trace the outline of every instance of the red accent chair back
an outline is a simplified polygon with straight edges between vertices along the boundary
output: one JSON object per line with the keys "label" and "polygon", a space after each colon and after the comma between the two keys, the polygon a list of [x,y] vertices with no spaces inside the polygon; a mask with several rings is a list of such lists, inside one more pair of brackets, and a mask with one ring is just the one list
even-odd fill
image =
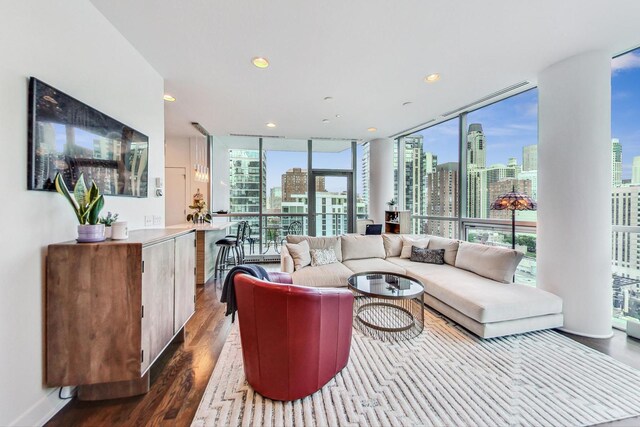
{"label": "red accent chair back", "polygon": [[321,388],[346,366],[349,357],[352,334],[352,319],[353,295],[348,289],[316,288],[278,284],[265,281],[240,273],[234,278],[245,373],[248,383],[261,395],[274,400],[291,401],[310,395]]}

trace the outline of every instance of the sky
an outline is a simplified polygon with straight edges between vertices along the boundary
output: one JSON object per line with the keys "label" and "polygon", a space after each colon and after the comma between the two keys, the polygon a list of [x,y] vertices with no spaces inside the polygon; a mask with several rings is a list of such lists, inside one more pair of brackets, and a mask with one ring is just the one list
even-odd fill
{"label": "sky", "polygon": [[612,62],[612,138],[618,138],[622,144],[623,162],[623,179],[630,179],[631,175],[633,156],[640,156],[640,48],[616,58]]}

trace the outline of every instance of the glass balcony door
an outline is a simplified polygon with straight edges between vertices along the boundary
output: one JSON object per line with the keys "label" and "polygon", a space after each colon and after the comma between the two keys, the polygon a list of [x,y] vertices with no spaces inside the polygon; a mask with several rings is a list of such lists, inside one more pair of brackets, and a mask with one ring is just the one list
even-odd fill
{"label": "glass balcony door", "polygon": [[353,171],[319,170],[312,170],[310,177],[312,185],[309,186],[309,234],[313,236],[333,236],[353,232],[355,221]]}

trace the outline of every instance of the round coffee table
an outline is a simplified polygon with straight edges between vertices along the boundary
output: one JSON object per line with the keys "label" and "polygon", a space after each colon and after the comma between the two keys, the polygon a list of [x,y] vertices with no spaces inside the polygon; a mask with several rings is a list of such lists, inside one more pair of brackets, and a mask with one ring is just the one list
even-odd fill
{"label": "round coffee table", "polygon": [[354,310],[354,325],[364,334],[380,339],[387,340],[410,339],[420,334],[424,328],[424,285],[418,280],[402,274],[374,271],[355,274],[348,278],[348,287],[355,293]]}

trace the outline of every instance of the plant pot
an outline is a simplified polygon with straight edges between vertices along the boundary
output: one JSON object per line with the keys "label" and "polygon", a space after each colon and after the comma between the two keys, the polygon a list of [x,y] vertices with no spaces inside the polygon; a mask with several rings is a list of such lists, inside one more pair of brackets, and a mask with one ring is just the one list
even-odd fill
{"label": "plant pot", "polygon": [[107,239],[111,239],[112,233],[112,228],[109,224],[109,226],[105,225],[105,238]]}
{"label": "plant pot", "polygon": [[105,228],[104,224],[97,224],[95,225],[78,225],[78,235],[77,242],[100,242],[105,240]]}

